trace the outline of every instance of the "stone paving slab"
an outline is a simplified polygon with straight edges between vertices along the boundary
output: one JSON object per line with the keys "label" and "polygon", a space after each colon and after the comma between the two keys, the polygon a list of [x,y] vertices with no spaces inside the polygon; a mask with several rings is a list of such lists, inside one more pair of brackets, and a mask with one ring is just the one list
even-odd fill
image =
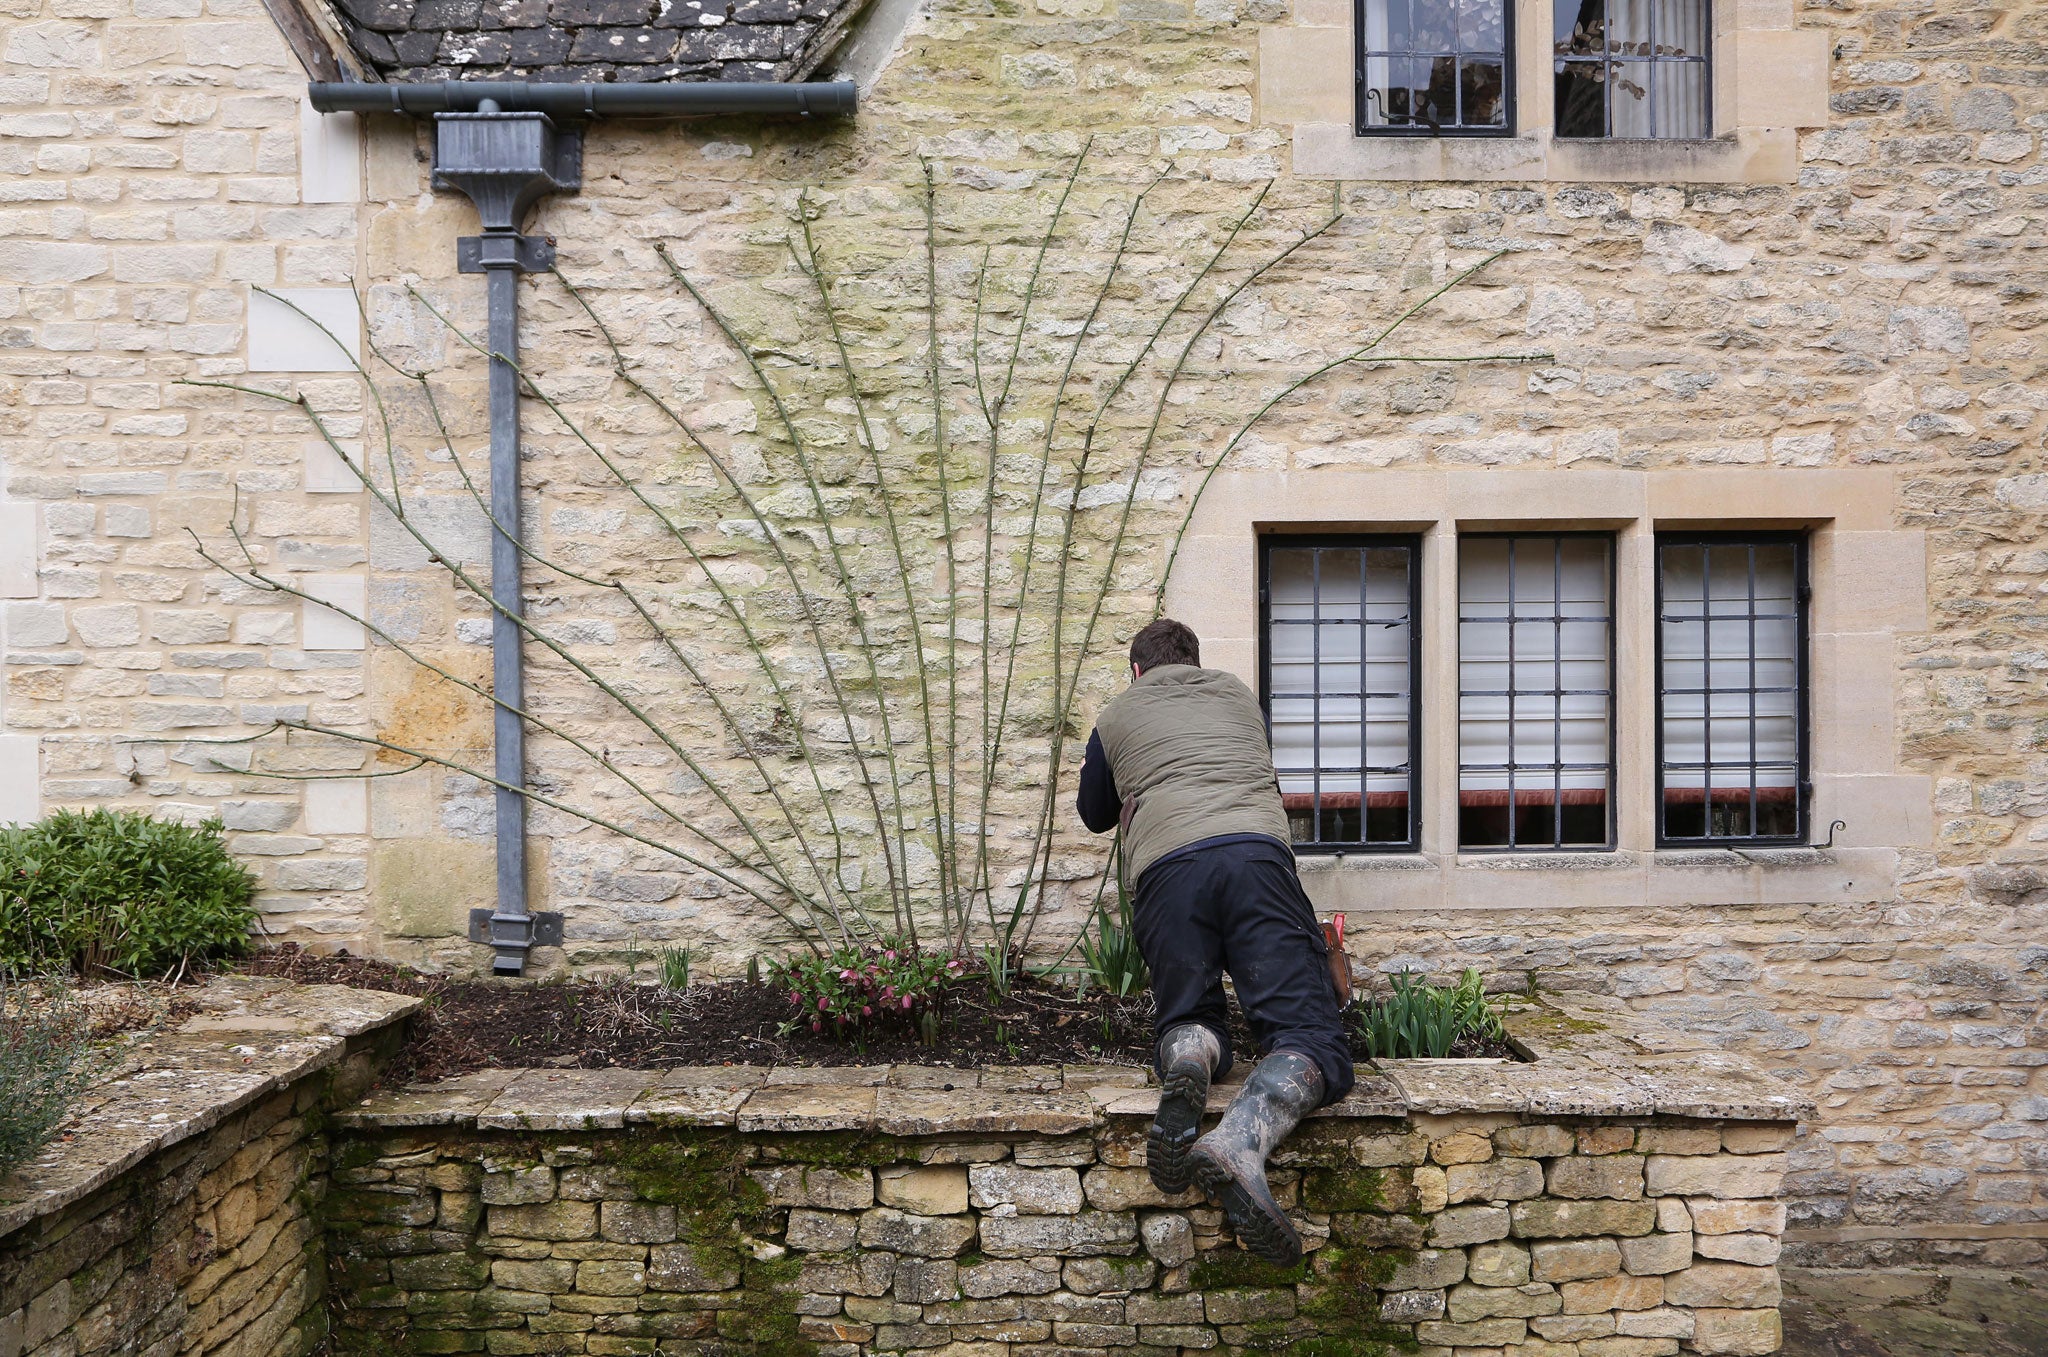
{"label": "stone paving slab", "polygon": [[479,1130],[563,1131],[624,1128],[626,1111],[660,1079],[656,1071],[611,1068],[599,1070],[530,1070],[521,1072],[476,1117]]}
{"label": "stone paving slab", "polygon": [[956,1092],[886,1088],[877,1095],[875,1128],[886,1134],[903,1135],[1008,1132],[1060,1135],[1093,1129],[1100,1121],[1094,1103],[1082,1092],[1023,1093],[984,1089]]}
{"label": "stone paving slab", "polygon": [[350,1038],[406,1018],[421,1005],[418,998],[336,986],[296,986],[281,980],[221,976],[190,993],[200,1010],[177,1027],[147,1035],[123,1050],[113,1074],[85,1094],[64,1135],[0,1184],[0,1236],[83,1198],[151,1154],[206,1131],[258,1099],[340,1059]]}
{"label": "stone paving slab", "polygon": [[485,1069],[427,1084],[416,1084],[377,1093],[357,1107],[336,1113],[336,1124],[352,1129],[373,1126],[397,1128],[460,1125],[474,1125],[477,1115],[524,1071],[509,1069]]}

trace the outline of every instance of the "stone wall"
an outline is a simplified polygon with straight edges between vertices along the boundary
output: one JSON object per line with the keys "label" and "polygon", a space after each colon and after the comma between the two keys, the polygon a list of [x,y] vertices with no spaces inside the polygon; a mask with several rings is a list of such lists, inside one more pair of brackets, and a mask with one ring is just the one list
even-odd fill
{"label": "stone wall", "polygon": [[415,1000],[343,990],[226,982],[201,992],[200,1016],[127,1051],[118,1075],[89,1093],[63,1138],[0,1185],[0,1357],[91,1357],[120,1353],[301,1357],[318,1349],[328,1327],[321,1208],[326,1186],[329,1112],[360,1097],[390,1053]]}
{"label": "stone wall", "polygon": [[[666,240],[773,356],[794,412],[833,437],[829,486],[879,598],[893,578],[828,345],[801,324],[785,241],[798,188],[821,188],[819,236],[855,334],[887,351],[886,464],[932,506],[931,463],[907,308],[922,288],[920,156],[939,179],[945,375],[970,417],[975,313],[1004,338],[1017,326],[1034,243],[1085,143],[1070,226],[1045,269],[1025,360],[1035,397],[1004,426],[999,499],[1010,522],[1027,510],[1052,387],[1135,192],[1163,171],[1079,385],[1093,392],[1271,176],[1276,182],[1233,257],[1232,281],[1342,207],[1347,221],[1249,292],[1196,353],[1134,523],[1146,548],[1119,577],[1103,648],[1152,604],[1160,550],[1221,430],[1276,382],[1346,350],[1404,299],[1496,249],[1508,252],[1416,341],[1552,355],[1538,366],[1352,370],[1283,408],[1232,456],[1318,505],[1333,474],[1556,475],[1555,513],[1584,473],[1884,467],[1897,488],[1887,527],[1925,534],[1926,587],[1898,600],[1896,573],[1865,572],[1879,611],[1926,618],[1840,660],[1845,731],[1889,743],[1903,780],[1842,842],[1897,854],[1883,886],[1815,908],[1799,877],[1760,867],[1761,905],[1583,911],[1508,888],[1480,908],[1352,921],[1368,962],[1468,961],[1510,976],[1556,972],[1773,1064],[1823,1103],[1797,1154],[1798,1227],[1846,1257],[2042,1259],[2044,911],[2043,479],[2035,269],[2048,24],[2036,10],[1744,5],[1827,38],[1828,122],[1792,135],[1791,183],[1331,183],[1298,179],[1256,57],[1282,6],[1048,0],[1029,13],[940,4],[914,25],[851,128],[605,123],[590,136],[584,193],[547,202],[536,220],[626,352],[763,497],[795,488],[770,407],[650,248]],[[404,762],[306,741],[213,746],[301,718],[475,762],[488,742],[483,706],[320,611],[234,582],[193,555],[186,528],[226,552],[232,515],[265,570],[343,600],[460,677],[483,674],[482,613],[337,470],[302,416],[178,378],[239,379],[309,400],[345,444],[383,455],[377,415],[352,372],[264,372],[246,285],[363,289],[378,342],[440,383],[455,449],[480,466],[479,365],[406,288],[474,330],[480,287],[452,270],[466,205],[430,195],[418,130],[375,121],[339,204],[307,188],[296,70],[257,6],[192,0],[19,0],[0,55],[0,162],[10,173],[0,244],[7,678],[0,795],[9,805],[121,804],[224,817],[261,868],[273,931],[458,968],[477,964],[459,925],[489,895],[488,791],[450,771],[297,786],[258,774],[396,772]],[[569,912],[573,966],[610,967],[633,946],[692,944],[726,972],[785,937],[754,901],[669,857],[545,813],[536,817],[535,903]],[[620,381],[586,313],[548,278],[526,283],[526,363],[609,448],[645,467],[735,588],[755,588],[771,568],[707,466]],[[709,583],[539,410],[527,428],[535,546],[579,567],[658,583],[742,698],[760,685],[704,601]],[[434,422],[410,384],[386,373],[397,469],[426,522],[467,561],[481,538]],[[655,689],[674,677],[616,604],[563,578],[536,579],[535,598],[579,658],[618,664]],[[535,667],[536,703],[716,818],[693,777],[553,663]],[[1054,936],[1078,926],[1103,858],[1066,823],[1049,864]],[[1073,428],[1060,426],[1054,487],[1114,512],[1127,459],[1075,486]],[[1036,813],[1042,750],[1004,765],[995,833]],[[609,809],[617,791],[536,739],[536,774]],[[755,598],[783,673],[803,671],[786,597]],[[678,721],[743,789],[750,775],[671,687]],[[1080,721],[1116,678],[1108,658],[1084,683]],[[836,759],[831,790],[853,805],[863,783]],[[988,251],[1000,282],[977,300],[972,264]],[[851,836],[869,884],[881,878],[870,836]],[[978,633],[954,627],[970,672]]]}
{"label": "stone wall", "polygon": [[[747,1352],[833,1356],[932,1349],[984,1357],[1299,1350],[1362,1356],[1412,1342],[1427,1357],[1480,1352],[1562,1357],[1770,1353],[1779,1347],[1780,1186],[1793,1127],[1787,1122],[1644,1116],[1417,1112],[1387,1098],[1384,1080],[1307,1124],[1279,1155],[1274,1181],[1312,1250],[1301,1268],[1277,1270],[1240,1252],[1200,1194],[1160,1195],[1142,1167],[1144,1113],[1156,1097],[1135,1070],[970,1071],[884,1068],[836,1070],[677,1069],[662,1075],[495,1072],[376,1099],[345,1117],[328,1217],[340,1352]],[[1502,1088],[1498,1066],[1445,1071],[1465,1092]]]}

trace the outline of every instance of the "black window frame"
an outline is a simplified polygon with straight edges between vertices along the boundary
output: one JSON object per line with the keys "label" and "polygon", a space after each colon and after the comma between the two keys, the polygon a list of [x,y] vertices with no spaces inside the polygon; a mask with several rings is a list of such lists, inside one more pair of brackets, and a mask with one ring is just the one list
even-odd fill
{"label": "black window frame", "polygon": [[[1503,33],[1502,80],[1503,120],[1501,126],[1431,126],[1427,124],[1372,125],[1365,118],[1368,90],[1368,58],[1374,56],[1432,59],[1448,56],[1462,59],[1464,52],[1368,52],[1366,6],[1370,0],[1352,0],[1354,40],[1354,135],[1361,137],[1442,137],[1511,138],[1517,135],[1518,95],[1516,76],[1517,29],[1515,0],[1501,0]],[[1422,0],[1403,0],[1408,3],[1418,3]],[[1458,0],[1444,0],[1454,6]]]}
{"label": "black window frame", "polygon": [[1554,7],[1550,40],[1553,56],[1553,86],[1565,73],[1554,69],[1559,65],[1596,66],[1641,65],[1652,69],[1644,85],[1647,97],[1653,97],[1658,65],[1700,65],[1702,72],[1702,112],[1706,133],[1698,137],[1661,134],[1655,130],[1655,104],[1650,105],[1651,133],[1644,137],[1617,137],[1613,131],[1613,99],[1607,99],[1603,106],[1604,132],[1596,136],[1566,134],[1559,129],[1560,102],[1554,97],[1551,118],[1551,134],[1557,140],[1576,144],[1619,141],[1696,142],[1714,140],[1714,36],[1715,0],[1699,0],[1705,8],[1702,51],[1695,56],[1671,57],[1656,55],[1656,17],[1654,4],[1649,10],[1651,54],[1616,54],[1610,31],[1604,30],[1600,55],[1569,55],[1557,52]]}
{"label": "black window frame", "polygon": [[[1364,550],[1398,548],[1408,552],[1409,712],[1407,837],[1403,840],[1311,841],[1291,843],[1295,854],[1362,854],[1413,853],[1420,850],[1423,787],[1421,642],[1422,632],[1422,536],[1414,533],[1261,533],[1258,537],[1258,583],[1259,700],[1272,746],[1272,671],[1271,560],[1275,549],[1330,548]],[[1365,782],[1367,775],[1360,749],[1360,834],[1366,832]],[[1320,833],[1320,806],[1310,808],[1312,818]],[[1364,700],[1361,694],[1361,740],[1364,734]],[[1364,673],[1364,645],[1360,645],[1361,681]],[[1316,770],[1318,800],[1322,769]]]}
{"label": "black window frame", "polygon": [[[1618,534],[1610,530],[1527,530],[1461,533],[1456,540],[1458,591],[1452,602],[1458,629],[1457,666],[1457,772],[1460,814],[1450,833],[1458,854],[1598,853],[1618,850],[1618,787],[1617,727],[1619,723],[1618,652]],[[1606,676],[1606,756],[1605,839],[1598,843],[1562,843],[1561,780],[1566,768],[1561,759],[1552,765],[1553,787],[1559,791],[1558,811],[1553,814],[1553,842],[1530,844],[1514,842],[1513,759],[1513,695],[1464,688],[1464,623],[1499,619],[1465,618],[1462,585],[1463,550],[1466,543],[1492,539],[1556,540],[1585,539],[1602,541],[1606,547],[1608,593],[1605,618],[1607,637]],[[1510,773],[1508,844],[1468,844],[1463,840],[1463,775],[1468,771]],[[1463,742],[1464,701],[1467,696],[1509,696],[1508,763],[1499,767],[1467,764]],[[1513,614],[1511,553],[1508,625],[1512,643]],[[1562,694],[1597,690],[1564,690],[1560,681],[1553,693],[1561,705]],[[1508,679],[1513,682],[1513,656],[1510,648]]]}
{"label": "black window frame", "polygon": [[[1656,532],[1653,549],[1655,704],[1655,841],[1659,849],[1703,849],[1757,847],[1795,847],[1809,845],[1812,839],[1811,693],[1811,535],[1803,530],[1713,530]],[[1788,545],[1793,547],[1795,604],[1797,612],[1795,652],[1795,831],[1788,835],[1714,836],[1670,836],[1665,832],[1666,759],[1665,755],[1664,580],[1663,549],[1668,546]],[[1751,763],[1751,826],[1757,824],[1755,765]],[[1711,773],[1711,746],[1707,747],[1707,771]],[[1758,616],[1753,609],[1748,616],[1753,625]],[[1754,567],[1751,563],[1752,598],[1754,593]]]}

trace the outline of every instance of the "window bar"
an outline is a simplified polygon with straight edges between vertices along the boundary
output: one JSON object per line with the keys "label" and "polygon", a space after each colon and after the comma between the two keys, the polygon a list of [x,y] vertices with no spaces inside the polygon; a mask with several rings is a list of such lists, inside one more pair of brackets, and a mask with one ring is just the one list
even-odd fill
{"label": "window bar", "polygon": [[1708,840],[1713,837],[1712,773],[1715,763],[1713,748],[1712,706],[1715,687],[1713,677],[1713,627],[1714,613],[1711,590],[1713,549],[1710,544],[1701,547],[1701,599],[1702,691],[1701,695],[1702,781],[1708,787],[1703,793],[1701,832]]}
{"label": "window bar", "polygon": [[1360,587],[1357,644],[1359,678],[1358,685],[1359,795],[1357,836],[1360,841],[1370,841],[1368,809],[1370,796],[1369,720],[1372,688],[1368,679],[1367,650],[1368,625],[1367,627],[1371,551],[1361,545],[1358,553]]}
{"label": "window bar", "polygon": [[1757,668],[1757,630],[1758,612],[1756,588],[1757,570],[1756,544],[1746,544],[1747,584],[1748,694],[1748,758],[1749,808],[1748,835],[1753,838],[1759,831],[1759,784],[1757,717],[1759,690]]}
{"label": "window bar", "polygon": [[1553,778],[1552,829],[1552,848],[1562,847],[1562,798],[1563,748],[1562,701],[1563,695],[1562,668],[1562,631],[1563,611],[1562,588],[1562,539],[1553,539],[1553,584],[1552,607],[1553,641],[1552,652],[1553,674],[1553,745],[1551,753]]}
{"label": "window bar", "polygon": [[1507,847],[1518,847],[1518,807],[1517,803],[1515,731],[1516,727],[1516,628],[1514,621],[1517,614],[1516,591],[1516,548],[1518,539],[1510,537],[1507,544],[1507,683],[1507,715],[1505,761],[1508,786]]}
{"label": "window bar", "polygon": [[1649,14],[1649,61],[1645,63],[1645,98],[1648,105],[1650,137],[1655,138],[1659,135],[1657,102],[1656,98],[1659,57],[1656,14],[1658,6],[1653,3],[1647,7]]}
{"label": "window bar", "polygon": [[1311,731],[1311,756],[1313,841],[1320,842],[1324,839],[1321,794],[1321,782],[1323,763],[1321,744],[1321,704],[1323,687],[1321,669],[1320,565],[1323,549],[1318,547],[1310,550],[1311,580],[1311,614],[1310,621],[1312,656],[1310,673],[1312,710]]}

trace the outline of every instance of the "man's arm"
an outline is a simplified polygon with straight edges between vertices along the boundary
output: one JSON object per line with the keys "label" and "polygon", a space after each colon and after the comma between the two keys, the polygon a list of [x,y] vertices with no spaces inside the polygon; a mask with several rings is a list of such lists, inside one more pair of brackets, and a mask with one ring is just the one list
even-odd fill
{"label": "man's arm", "polygon": [[1077,809],[1086,828],[1093,833],[1102,833],[1116,827],[1120,819],[1121,802],[1099,733],[1091,731],[1080,775]]}

